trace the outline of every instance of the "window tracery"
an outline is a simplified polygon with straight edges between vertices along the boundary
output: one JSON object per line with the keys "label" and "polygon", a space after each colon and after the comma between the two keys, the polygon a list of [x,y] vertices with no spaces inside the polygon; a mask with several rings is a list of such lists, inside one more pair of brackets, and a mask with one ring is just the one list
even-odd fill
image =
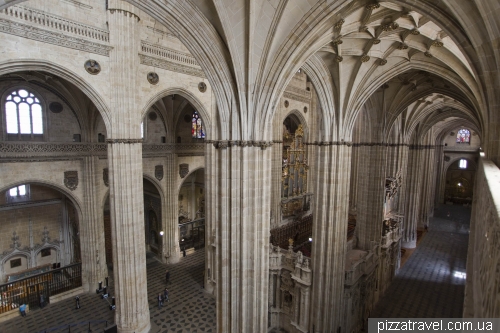
{"label": "window tracery", "polygon": [[42,107],[40,101],[34,94],[23,88],[21,88],[11,92],[7,97],[5,103],[6,129],[8,135],[14,135],[18,137],[21,135],[43,134],[43,126]]}

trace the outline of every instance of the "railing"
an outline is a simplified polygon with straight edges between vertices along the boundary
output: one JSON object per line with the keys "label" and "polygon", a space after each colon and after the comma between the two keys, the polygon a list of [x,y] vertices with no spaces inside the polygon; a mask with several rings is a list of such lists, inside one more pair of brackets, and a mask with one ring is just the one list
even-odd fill
{"label": "railing", "polygon": [[23,20],[30,24],[38,24],[50,28],[74,34],[80,36],[104,42],[109,42],[109,32],[106,30],[79,23],[38,10],[21,6],[15,5],[0,11],[2,13],[13,18]]}
{"label": "railing", "polygon": [[200,248],[204,247],[205,243],[205,218],[204,218],[184,223],[178,225],[179,227],[179,245],[182,250],[193,248]]}
{"label": "railing", "polygon": [[41,297],[47,304],[49,301],[49,297],[55,295],[74,289],[82,285],[81,262],[46,272],[8,283],[0,285],[0,313],[6,312],[17,308],[22,304],[27,304],[32,309],[41,306]]}

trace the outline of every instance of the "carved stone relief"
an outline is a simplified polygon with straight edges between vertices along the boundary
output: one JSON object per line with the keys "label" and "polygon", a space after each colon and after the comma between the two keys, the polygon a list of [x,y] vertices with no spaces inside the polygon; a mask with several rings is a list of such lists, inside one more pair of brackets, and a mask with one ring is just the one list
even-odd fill
{"label": "carved stone relief", "polygon": [[150,84],[155,85],[159,82],[159,77],[157,73],[153,72],[149,72],[147,75],[147,79]]}
{"label": "carved stone relief", "polygon": [[99,63],[97,61],[90,59],[85,62],[84,67],[88,73],[92,75],[96,75],[100,73],[101,69],[101,67]]}
{"label": "carved stone relief", "polygon": [[185,178],[189,173],[189,164],[185,163],[179,165],[179,174],[181,178]]}
{"label": "carved stone relief", "polygon": [[198,85],[198,87],[199,91],[203,93],[206,92],[207,88],[207,86],[204,82],[200,82]]}
{"label": "carved stone relief", "polygon": [[64,184],[68,189],[72,190],[72,191],[76,189],[78,185],[78,171],[65,171],[64,174]]}
{"label": "carved stone relief", "polygon": [[156,166],[155,167],[155,175],[156,179],[161,180],[163,179],[164,173],[163,169],[163,165],[158,165]]}

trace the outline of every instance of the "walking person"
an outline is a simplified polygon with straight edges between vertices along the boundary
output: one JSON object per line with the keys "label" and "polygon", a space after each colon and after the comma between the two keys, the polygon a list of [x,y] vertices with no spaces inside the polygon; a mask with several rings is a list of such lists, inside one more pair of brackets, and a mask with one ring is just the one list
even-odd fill
{"label": "walking person", "polygon": [[163,305],[163,297],[161,293],[159,293],[158,296],[157,301],[158,299],[158,309],[160,309]]}
{"label": "walking person", "polygon": [[169,292],[167,288],[165,288],[164,291],[164,300],[165,302],[169,302]]}
{"label": "walking person", "polygon": [[169,284],[170,277],[170,273],[168,269],[166,271],[166,284]]}

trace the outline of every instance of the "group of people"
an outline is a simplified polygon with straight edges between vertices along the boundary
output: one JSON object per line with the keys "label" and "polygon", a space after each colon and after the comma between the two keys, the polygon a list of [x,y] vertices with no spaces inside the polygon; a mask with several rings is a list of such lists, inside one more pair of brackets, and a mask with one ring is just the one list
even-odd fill
{"label": "group of people", "polygon": [[169,292],[167,288],[165,288],[162,295],[162,293],[159,293],[157,298],[158,300],[158,307],[159,309],[163,306],[164,302],[169,302]]}
{"label": "group of people", "polygon": [[[158,302],[158,307],[159,309],[163,306],[164,302],[169,302],[169,292],[167,288],[165,288],[162,295],[162,293],[159,293],[157,298]],[[170,282],[170,273],[168,269],[166,271],[166,284],[169,284]]]}

